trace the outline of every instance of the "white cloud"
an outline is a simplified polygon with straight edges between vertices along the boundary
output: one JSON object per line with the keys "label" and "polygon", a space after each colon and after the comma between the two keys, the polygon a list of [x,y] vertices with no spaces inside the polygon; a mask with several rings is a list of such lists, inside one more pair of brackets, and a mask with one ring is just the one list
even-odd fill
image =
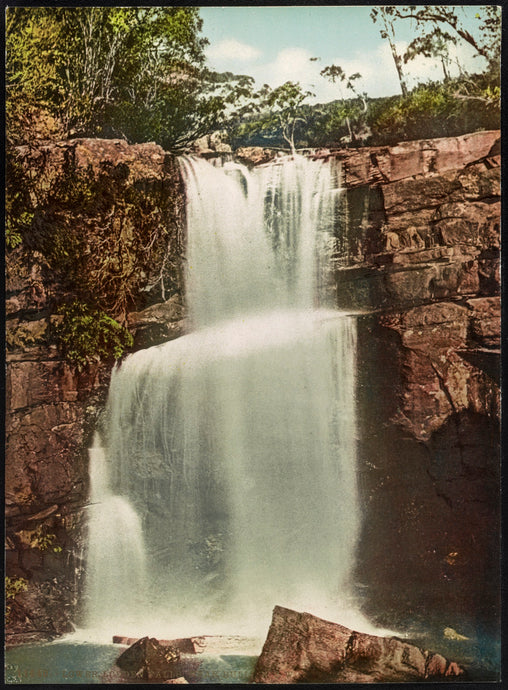
{"label": "white cloud", "polygon": [[309,88],[314,80],[314,74],[313,65],[310,61],[311,53],[306,49],[295,47],[284,49],[278,53],[274,62],[268,68],[272,80],[275,85],[279,85],[287,81],[298,81]]}
{"label": "white cloud", "polygon": [[[246,70],[256,81],[258,87],[265,83],[274,88],[287,81],[298,81],[304,89],[314,93],[315,97],[309,98],[308,103],[324,103],[341,98],[340,85],[329,82],[319,74],[326,64],[340,65],[348,75],[358,72],[363,76],[354,83],[359,92],[365,92],[371,97],[394,95],[401,93],[397,72],[388,42],[378,44],[370,51],[337,55],[333,58],[316,61],[309,60],[314,55],[308,49],[297,46],[289,47],[280,50],[271,62],[263,62],[258,59],[262,53],[255,48],[234,39],[228,39],[208,48],[208,54],[215,62],[215,69],[234,69],[234,66],[228,63],[251,61]],[[403,67],[409,89],[419,82],[430,80],[442,80],[443,70],[439,59],[418,57]],[[481,70],[484,66],[484,60],[472,59],[473,51],[467,46],[460,44],[456,47],[452,46],[449,53],[452,60],[458,59],[467,71]],[[398,52],[401,56],[407,48],[407,43],[400,41],[396,46]],[[455,77],[458,73],[458,68],[452,64],[449,72]],[[343,88],[343,94],[346,98],[352,95]]]}
{"label": "white cloud", "polygon": [[[395,94],[400,92],[397,75],[388,45],[382,45],[370,53],[344,56],[338,56],[332,60],[316,61],[311,61],[312,53],[306,49],[299,47],[286,48],[280,51],[272,62],[257,65],[250,70],[250,74],[255,78],[258,84],[268,82],[273,88],[287,81],[297,81],[306,89],[314,93],[315,97],[309,99],[309,103],[324,103],[341,97],[339,85],[330,82],[321,76],[320,72],[326,64],[332,64],[340,65],[348,75],[358,72],[362,75],[362,79],[356,82],[357,90],[361,92],[365,91],[371,96]],[[351,93],[343,93],[347,98]]]}
{"label": "white cloud", "polygon": [[315,94],[314,98],[308,99],[310,103],[326,102],[343,97],[349,97],[353,94],[346,89],[338,83],[330,82],[319,73],[328,64],[340,65],[348,76],[358,72],[363,76],[355,84],[358,92],[366,92],[372,96],[399,93],[397,76],[391,54],[385,50],[384,46],[380,46],[377,50],[352,57],[337,57],[329,61],[325,60],[311,61],[312,53],[304,48],[288,48],[279,52],[273,63],[263,66],[264,71],[270,75],[270,86],[277,86],[289,80],[294,81],[299,81],[304,88],[311,91]]}
{"label": "white cloud", "polygon": [[[316,62],[311,62],[312,53],[306,49],[298,47],[289,47],[280,51],[272,62],[256,65],[250,72],[259,85],[267,83],[274,88],[288,81],[298,81],[304,89],[316,93],[316,98],[311,98],[308,102],[315,102],[334,99],[333,90],[327,89],[327,84],[319,73],[323,66]],[[323,90],[331,92],[326,96],[319,95]]]}
{"label": "white cloud", "polygon": [[254,47],[239,41],[233,38],[225,39],[214,45],[209,46],[207,50],[207,55],[209,59],[216,61],[226,61],[247,62],[256,60],[261,55],[261,51]]}

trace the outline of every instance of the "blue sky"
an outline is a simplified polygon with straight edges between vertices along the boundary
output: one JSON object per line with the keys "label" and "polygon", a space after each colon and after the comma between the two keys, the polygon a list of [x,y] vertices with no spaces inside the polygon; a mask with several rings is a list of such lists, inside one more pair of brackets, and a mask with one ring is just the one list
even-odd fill
{"label": "blue sky", "polygon": [[[387,41],[380,38],[378,24],[374,24],[369,16],[372,6],[229,6],[200,8],[203,21],[203,34],[210,40],[207,55],[210,66],[220,71],[230,71],[255,77],[258,86],[267,83],[274,87],[288,80],[300,81],[303,86],[316,94],[313,102],[324,102],[337,98],[337,87],[319,76],[319,71],[327,64],[339,64],[348,73],[361,72],[363,79],[357,85],[373,97],[400,93],[396,71]],[[442,78],[442,68],[435,60],[419,58],[407,67],[409,83],[430,78],[437,79]],[[453,58],[458,58],[463,66],[472,71],[480,70],[485,66],[481,58],[473,58],[473,51],[461,41]],[[468,6],[456,9],[469,30],[475,33],[479,23],[475,16],[479,6]],[[399,24],[396,35],[399,51],[403,51],[415,34],[409,21]],[[321,57],[320,62],[310,62],[309,57]]]}

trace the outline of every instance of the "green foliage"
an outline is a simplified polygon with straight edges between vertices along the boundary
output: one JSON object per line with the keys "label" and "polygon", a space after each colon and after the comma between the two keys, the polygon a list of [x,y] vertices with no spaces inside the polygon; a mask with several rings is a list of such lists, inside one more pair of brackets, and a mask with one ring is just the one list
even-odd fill
{"label": "green foliage", "polygon": [[30,536],[30,546],[37,549],[42,552],[52,551],[54,553],[62,553],[62,547],[54,543],[56,539],[56,535],[48,532],[47,528],[40,524],[32,533]]}
{"label": "green foliage", "polygon": [[361,104],[355,99],[347,99],[333,102],[314,109],[307,117],[307,125],[302,134],[302,144],[304,140],[306,146],[342,147],[346,144],[359,145],[369,136],[365,110]]}
{"label": "green foliage", "polygon": [[494,99],[496,92],[492,92],[492,101],[488,101],[487,94],[491,93],[489,85],[484,88],[485,97],[459,98],[456,93],[461,83],[456,81],[445,84],[433,83],[418,85],[406,98],[400,97],[380,100],[373,104],[368,118],[368,122],[373,134],[370,143],[374,145],[394,144],[400,141],[427,138],[454,136],[483,129],[497,129],[500,125],[500,116],[498,103]]}
{"label": "green foliage", "polygon": [[28,585],[28,581],[24,578],[20,577],[16,578],[12,578],[6,575],[5,580],[5,593],[6,599],[14,599],[17,595],[23,591],[26,591]]}
{"label": "green foliage", "polygon": [[304,91],[298,82],[288,81],[273,90],[266,83],[261,90],[253,95],[253,100],[249,110],[256,113],[236,128],[233,135],[236,142],[242,142],[242,146],[251,143],[252,136],[257,139],[260,135],[276,146],[287,145],[294,151],[298,131],[306,121],[306,109],[304,103],[306,99],[313,95],[310,91]]}
{"label": "green foliage", "polygon": [[[449,100],[442,91],[431,87],[421,87],[405,98],[398,99],[392,106],[382,110],[376,118],[374,114],[374,126],[379,135],[396,137],[404,140],[425,137],[423,116],[427,119],[427,123],[432,122],[434,126],[433,136],[444,136],[446,132],[447,109],[450,105]],[[440,129],[436,130],[436,123]]]}
{"label": "green foliage", "polygon": [[23,239],[23,235],[31,226],[34,217],[32,200],[25,183],[25,173],[17,155],[14,150],[8,149],[6,159],[5,228],[5,239],[7,249],[13,249],[22,243]]}
{"label": "green foliage", "polygon": [[132,346],[133,342],[132,335],[121,325],[102,311],[76,300],[69,304],[63,305],[59,308],[57,313],[63,318],[56,328],[56,338],[60,349],[68,361],[81,369],[86,365],[94,361],[117,359],[123,355],[126,349]]}
{"label": "green foliage", "polygon": [[10,249],[13,249],[19,245],[22,241],[22,237],[20,233],[14,228],[10,226],[6,225],[5,232],[6,247]]}
{"label": "green foliage", "polygon": [[14,578],[7,576],[5,578],[5,599],[6,597],[5,613],[6,623],[9,623],[10,615],[14,601],[19,594],[27,589],[28,585],[28,581],[24,578],[20,577]]}
{"label": "green foliage", "polygon": [[[348,76],[341,66],[333,64],[324,68],[319,74],[334,83],[338,84],[341,102],[332,115],[326,122],[325,127],[329,133],[338,129],[340,124],[345,123],[347,127],[347,142],[352,143],[358,139],[357,131],[365,127],[365,120],[364,116],[368,110],[366,93],[360,94],[357,90],[355,84],[357,80],[362,78],[360,73],[355,73]],[[346,99],[341,87],[342,83],[357,99]],[[352,120],[354,120],[354,126],[352,126]],[[358,107],[361,103],[361,109]]]}
{"label": "green foliage", "polygon": [[46,118],[46,135],[59,131],[68,136],[123,136],[134,142],[155,140],[169,150],[181,150],[194,140],[217,127],[225,115],[224,87],[217,92],[217,83],[204,66],[204,48],[207,42],[200,34],[202,24],[197,7],[99,7],[61,8],[52,7],[8,8],[6,30],[7,66],[6,74],[8,139],[13,143],[23,143],[42,134],[34,131],[34,123]]}

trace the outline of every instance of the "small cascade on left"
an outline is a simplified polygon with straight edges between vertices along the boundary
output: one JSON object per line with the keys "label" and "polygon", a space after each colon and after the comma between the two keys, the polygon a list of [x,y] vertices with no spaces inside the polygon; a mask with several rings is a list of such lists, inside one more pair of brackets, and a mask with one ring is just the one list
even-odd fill
{"label": "small cascade on left", "polygon": [[126,497],[113,494],[110,489],[108,461],[99,434],[95,433],[93,445],[89,450],[90,500],[88,511],[88,551],[85,593],[87,604],[86,629],[94,633],[96,639],[101,637],[101,629],[105,620],[104,611],[108,612],[108,631],[103,632],[110,642],[110,628],[135,631],[145,607],[146,587],[146,559],[141,520]]}

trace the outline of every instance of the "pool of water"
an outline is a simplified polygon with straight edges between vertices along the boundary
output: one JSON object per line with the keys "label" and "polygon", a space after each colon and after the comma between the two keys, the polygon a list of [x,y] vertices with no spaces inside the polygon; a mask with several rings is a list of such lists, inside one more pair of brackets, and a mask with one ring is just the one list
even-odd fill
{"label": "pool of water", "polygon": [[[9,684],[84,684],[125,683],[129,682],[115,665],[116,660],[126,647],[116,645],[102,645],[86,643],[73,643],[56,642],[44,644],[20,646],[6,650],[5,658],[5,681]],[[231,654],[219,655],[185,655],[175,666],[175,676],[184,676],[190,684],[218,683],[222,684],[247,683],[251,681],[257,657]]]}
{"label": "pool of water", "polygon": [[[118,645],[56,641],[51,643],[21,646],[8,649],[5,655],[5,679],[7,684],[116,684],[129,682],[114,663],[126,647]],[[422,648],[438,651],[449,659],[457,662],[467,671],[467,681],[487,682],[499,680],[501,647],[499,639],[489,635],[477,635],[465,640],[444,639],[442,634],[414,636],[410,641]],[[257,656],[242,654],[211,654],[184,655],[175,667],[175,676],[184,676],[189,683],[200,684],[247,684],[251,683]]]}

